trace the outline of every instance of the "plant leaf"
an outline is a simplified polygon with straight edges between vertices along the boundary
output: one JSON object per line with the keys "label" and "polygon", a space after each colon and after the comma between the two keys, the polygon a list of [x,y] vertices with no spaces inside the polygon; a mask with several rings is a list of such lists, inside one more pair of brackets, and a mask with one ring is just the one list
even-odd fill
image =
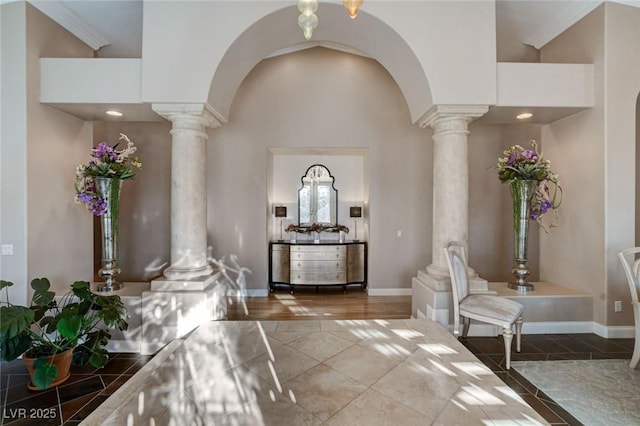
{"label": "plant leaf", "polygon": [[58,373],[58,369],[55,365],[47,363],[45,358],[38,358],[34,364],[34,374],[32,380],[35,386],[41,389],[45,389],[49,388],[56,378]]}
{"label": "plant leaf", "polygon": [[30,326],[34,318],[34,311],[28,308],[21,306],[2,306],[0,309],[0,339],[10,339],[29,329]]}
{"label": "plant leaf", "polygon": [[108,360],[107,350],[103,349],[98,349],[94,351],[89,360],[89,362],[92,366],[97,368],[101,368],[105,366]]}
{"label": "plant leaf", "polygon": [[36,291],[48,291],[50,287],[50,283],[48,279],[46,278],[37,278],[32,280],[31,285],[32,289]]}
{"label": "plant leaf", "polygon": [[55,296],[54,292],[49,291],[50,285],[50,281],[46,278],[37,278],[31,281],[31,286],[34,290],[34,294],[32,299],[32,303],[38,306],[47,306],[54,300]]}
{"label": "plant leaf", "polygon": [[31,346],[32,340],[29,335],[25,332],[18,335],[12,338],[8,339],[0,338],[0,359],[3,361],[11,361],[17,358],[27,350]]}
{"label": "plant leaf", "polygon": [[36,290],[33,296],[33,302],[36,306],[45,307],[49,305],[53,301],[55,297],[55,293],[50,291],[40,290]]}
{"label": "plant leaf", "polygon": [[6,287],[9,287],[15,285],[12,282],[3,280],[0,280],[0,290],[1,290]]}
{"label": "plant leaf", "polygon": [[66,316],[59,319],[56,327],[59,333],[64,337],[70,339],[75,339],[78,335],[80,331],[82,324],[82,318],[75,316]]}

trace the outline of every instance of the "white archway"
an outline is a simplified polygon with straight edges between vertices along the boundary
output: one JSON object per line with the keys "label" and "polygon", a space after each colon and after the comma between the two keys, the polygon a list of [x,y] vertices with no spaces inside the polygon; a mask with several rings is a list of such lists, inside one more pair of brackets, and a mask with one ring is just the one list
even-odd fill
{"label": "white archway", "polygon": [[397,83],[408,104],[413,122],[417,121],[433,104],[431,90],[426,73],[412,49],[391,26],[365,11],[361,11],[355,20],[349,19],[343,7],[339,4],[322,3],[318,12],[320,22],[310,42],[304,43],[301,29],[290,24],[296,20],[299,13],[294,5],[268,14],[246,29],[229,47],[214,73],[207,101],[222,117],[226,119],[235,94],[242,81],[255,65],[263,59],[279,52],[299,50],[320,45],[326,47],[357,52],[377,60],[391,75]]}

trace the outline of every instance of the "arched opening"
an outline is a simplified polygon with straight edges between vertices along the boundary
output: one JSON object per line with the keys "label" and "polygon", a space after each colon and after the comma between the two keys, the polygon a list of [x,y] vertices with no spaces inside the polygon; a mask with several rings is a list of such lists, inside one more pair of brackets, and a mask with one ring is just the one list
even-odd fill
{"label": "arched opening", "polygon": [[321,8],[320,22],[310,42],[303,42],[302,32],[295,26],[289,25],[297,19],[298,12],[295,6],[287,7],[265,16],[244,31],[230,46],[214,73],[207,102],[226,119],[238,88],[249,72],[263,59],[280,54],[319,46],[356,53],[375,59],[389,72],[398,85],[405,98],[414,123],[432,104],[431,89],[426,75],[416,55],[410,47],[391,26],[362,10],[356,20],[350,20],[341,4],[322,3]]}

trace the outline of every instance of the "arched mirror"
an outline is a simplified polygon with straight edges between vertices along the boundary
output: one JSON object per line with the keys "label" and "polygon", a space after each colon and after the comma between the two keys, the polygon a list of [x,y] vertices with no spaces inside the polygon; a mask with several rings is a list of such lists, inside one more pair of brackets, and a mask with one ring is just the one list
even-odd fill
{"label": "arched mirror", "polygon": [[302,185],[298,192],[299,222],[299,226],[303,227],[312,225],[314,223],[326,225],[337,225],[337,191],[334,187],[334,178],[326,167],[319,164],[315,164],[308,168],[305,174],[301,177]]}

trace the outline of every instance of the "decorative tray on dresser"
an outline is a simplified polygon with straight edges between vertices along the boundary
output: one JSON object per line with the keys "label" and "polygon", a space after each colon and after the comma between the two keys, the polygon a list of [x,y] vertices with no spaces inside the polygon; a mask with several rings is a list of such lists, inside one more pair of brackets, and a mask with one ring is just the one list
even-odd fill
{"label": "decorative tray on dresser", "polygon": [[322,241],[318,243],[308,242],[302,242],[274,241],[269,244],[269,282],[270,290],[274,291],[277,285],[287,285],[292,294],[295,286],[342,286],[345,291],[348,285],[359,284],[364,290],[367,285],[367,249],[366,242],[352,241],[341,243],[334,241]]}

